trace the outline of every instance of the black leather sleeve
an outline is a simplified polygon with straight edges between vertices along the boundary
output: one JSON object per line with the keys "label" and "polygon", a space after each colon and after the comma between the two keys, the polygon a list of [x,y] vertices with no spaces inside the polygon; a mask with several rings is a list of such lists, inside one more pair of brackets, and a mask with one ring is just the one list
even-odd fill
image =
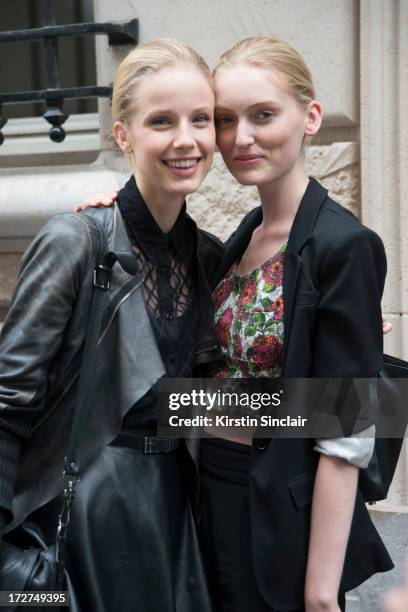
{"label": "black leather sleeve", "polygon": [[89,227],[79,215],[61,214],[49,221],[36,237],[24,256],[20,273],[10,308],[0,336],[0,508],[10,513],[19,455],[23,441],[30,436],[32,419],[42,410],[49,381],[49,376],[53,361],[62,344],[65,330],[91,254],[91,237]]}

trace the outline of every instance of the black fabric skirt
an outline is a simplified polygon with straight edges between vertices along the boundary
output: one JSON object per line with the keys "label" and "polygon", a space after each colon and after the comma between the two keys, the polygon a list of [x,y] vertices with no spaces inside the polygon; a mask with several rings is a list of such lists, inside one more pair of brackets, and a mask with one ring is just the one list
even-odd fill
{"label": "black fabric skirt", "polygon": [[[168,454],[148,455],[137,449],[110,445],[104,449],[87,469],[77,487],[77,494],[73,502],[67,542],[67,568],[73,593],[70,611],[75,612],[112,612],[118,610],[122,612],[212,612],[197,536],[185,483],[183,468],[187,458],[184,446]],[[37,519],[41,523],[41,511],[37,511]],[[49,535],[55,532],[53,527]]]}

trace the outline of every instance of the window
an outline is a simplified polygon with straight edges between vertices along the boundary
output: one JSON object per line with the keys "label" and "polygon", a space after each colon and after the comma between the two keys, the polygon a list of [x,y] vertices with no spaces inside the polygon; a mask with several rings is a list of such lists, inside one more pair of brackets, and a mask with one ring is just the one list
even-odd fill
{"label": "window", "polygon": [[[50,141],[48,137],[49,123],[41,117],[46,109],[46,102],[28,103],[20,103],[3,105],[2,116],[8,120],[3,130],[6,140],[0,148],[0,167],[37,166],[70,163],[88,163],[96,159],[99,149],[99,124],[97,110],[97,98],[89,99],[68,99],[64,101],[63,110],[70,116],[66,123],[67,137],[63,143],[57,144]],[[45,55],[41,39],[32,41],[4,42],[0,43],[0,92],[26,91],[46,88]],[[59,37],[58,42],[58,62],[61,87],[96,85],[95,40],[93,35]],[[2,15],[0,29],[4,31],[38,28],[43,25],[41,15],[41,0],[2,0]],[[86,22],[94,22],[92,0],[65,0],[55,2],[56,18],[57,25]]]}
{"label": "window", "polygon": [[[24,91],[36,89],[44,89],[46,85],[45,62],[42,41],[33,41],[9,42],[0,44],[0,91]],[[94,36],[66,36],[58,39],[59,67],[61,87],[88,85],[96,85],[96,76],[94,42]],[[1,31],[36,28],[42,26],[40,0],[2,0]],[[66,0],[55,3],[57,25],[93,21],[93,11],[92,0]],[[3,115],[9,119],[13,118],[41,116],[46,107],[44,102],[38,103],[14,104],[3,107]],[[97,99],[65,100],[64,109],[68,114],[92,113],[97,111]]]}

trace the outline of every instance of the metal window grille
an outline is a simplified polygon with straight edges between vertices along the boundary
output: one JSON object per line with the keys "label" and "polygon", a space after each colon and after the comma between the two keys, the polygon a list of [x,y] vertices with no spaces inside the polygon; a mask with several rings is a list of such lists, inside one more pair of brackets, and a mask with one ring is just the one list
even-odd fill
{"label": "metal window grille", "polygon": [[56,25],[55,0],[40,0],[42,27],[29,29],[0,32],[0,42],[38,40],[42,41],[46,68],[46,88],[27,91],[0,93],[0,146],[4,141],[4,136],[1,131],[8,120],[2,116],[2,106],[24,102],[46,102],[46,109],[43,115],[50,125],[49,136],[51,140],[58,143],[63,141],[66,134],[62,125],[68,117],[63,108],[64,100],[75,98],[111,97],[112,91],[112,86],[86,86],[61,88],[59,75],[58,52],[58,37],[90,34],[97,35],[103,34],[108,35],[109,45],[117,45],[138,44],[138,20],[134,19],[127,22],[83,23]]}

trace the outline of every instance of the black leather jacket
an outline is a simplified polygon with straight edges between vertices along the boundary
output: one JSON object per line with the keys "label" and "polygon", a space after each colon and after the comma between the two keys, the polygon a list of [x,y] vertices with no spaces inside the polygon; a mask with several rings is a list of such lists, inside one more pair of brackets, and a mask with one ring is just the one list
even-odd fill
{"label": "black leather jacket", "polygon": [[[131,251],[130,243],[117,206],[111,208],[89,209],[82,214],[60,214],[50,220],[37,236],[24,256],[16,290],[0,338],[0,508],[8,514],[8,530],[20,523],[28,514],[54,497],[62,490],[62,469],[81,359],[82,348],[88,319],[94,268],[98,258],[100,236],[95,221],[104,228],[111,251]],[[148,321],[140,278],[127,274],[117,263],[113,269],[110,289],[106,295],[106,303],[95,369],[96,383],[82,463],[84,468],[100,449],[109,443],[120,431],[123,416],[164,373],[164,367]],[[200,302],[200,330],[196,356],[197,365],[215,359],[219,356],[218,343],[212,326],[213,309],[206,277],[210,277],[218,266],[223,250],[222,244],[214,236],[197,229],[197,279]]]}

